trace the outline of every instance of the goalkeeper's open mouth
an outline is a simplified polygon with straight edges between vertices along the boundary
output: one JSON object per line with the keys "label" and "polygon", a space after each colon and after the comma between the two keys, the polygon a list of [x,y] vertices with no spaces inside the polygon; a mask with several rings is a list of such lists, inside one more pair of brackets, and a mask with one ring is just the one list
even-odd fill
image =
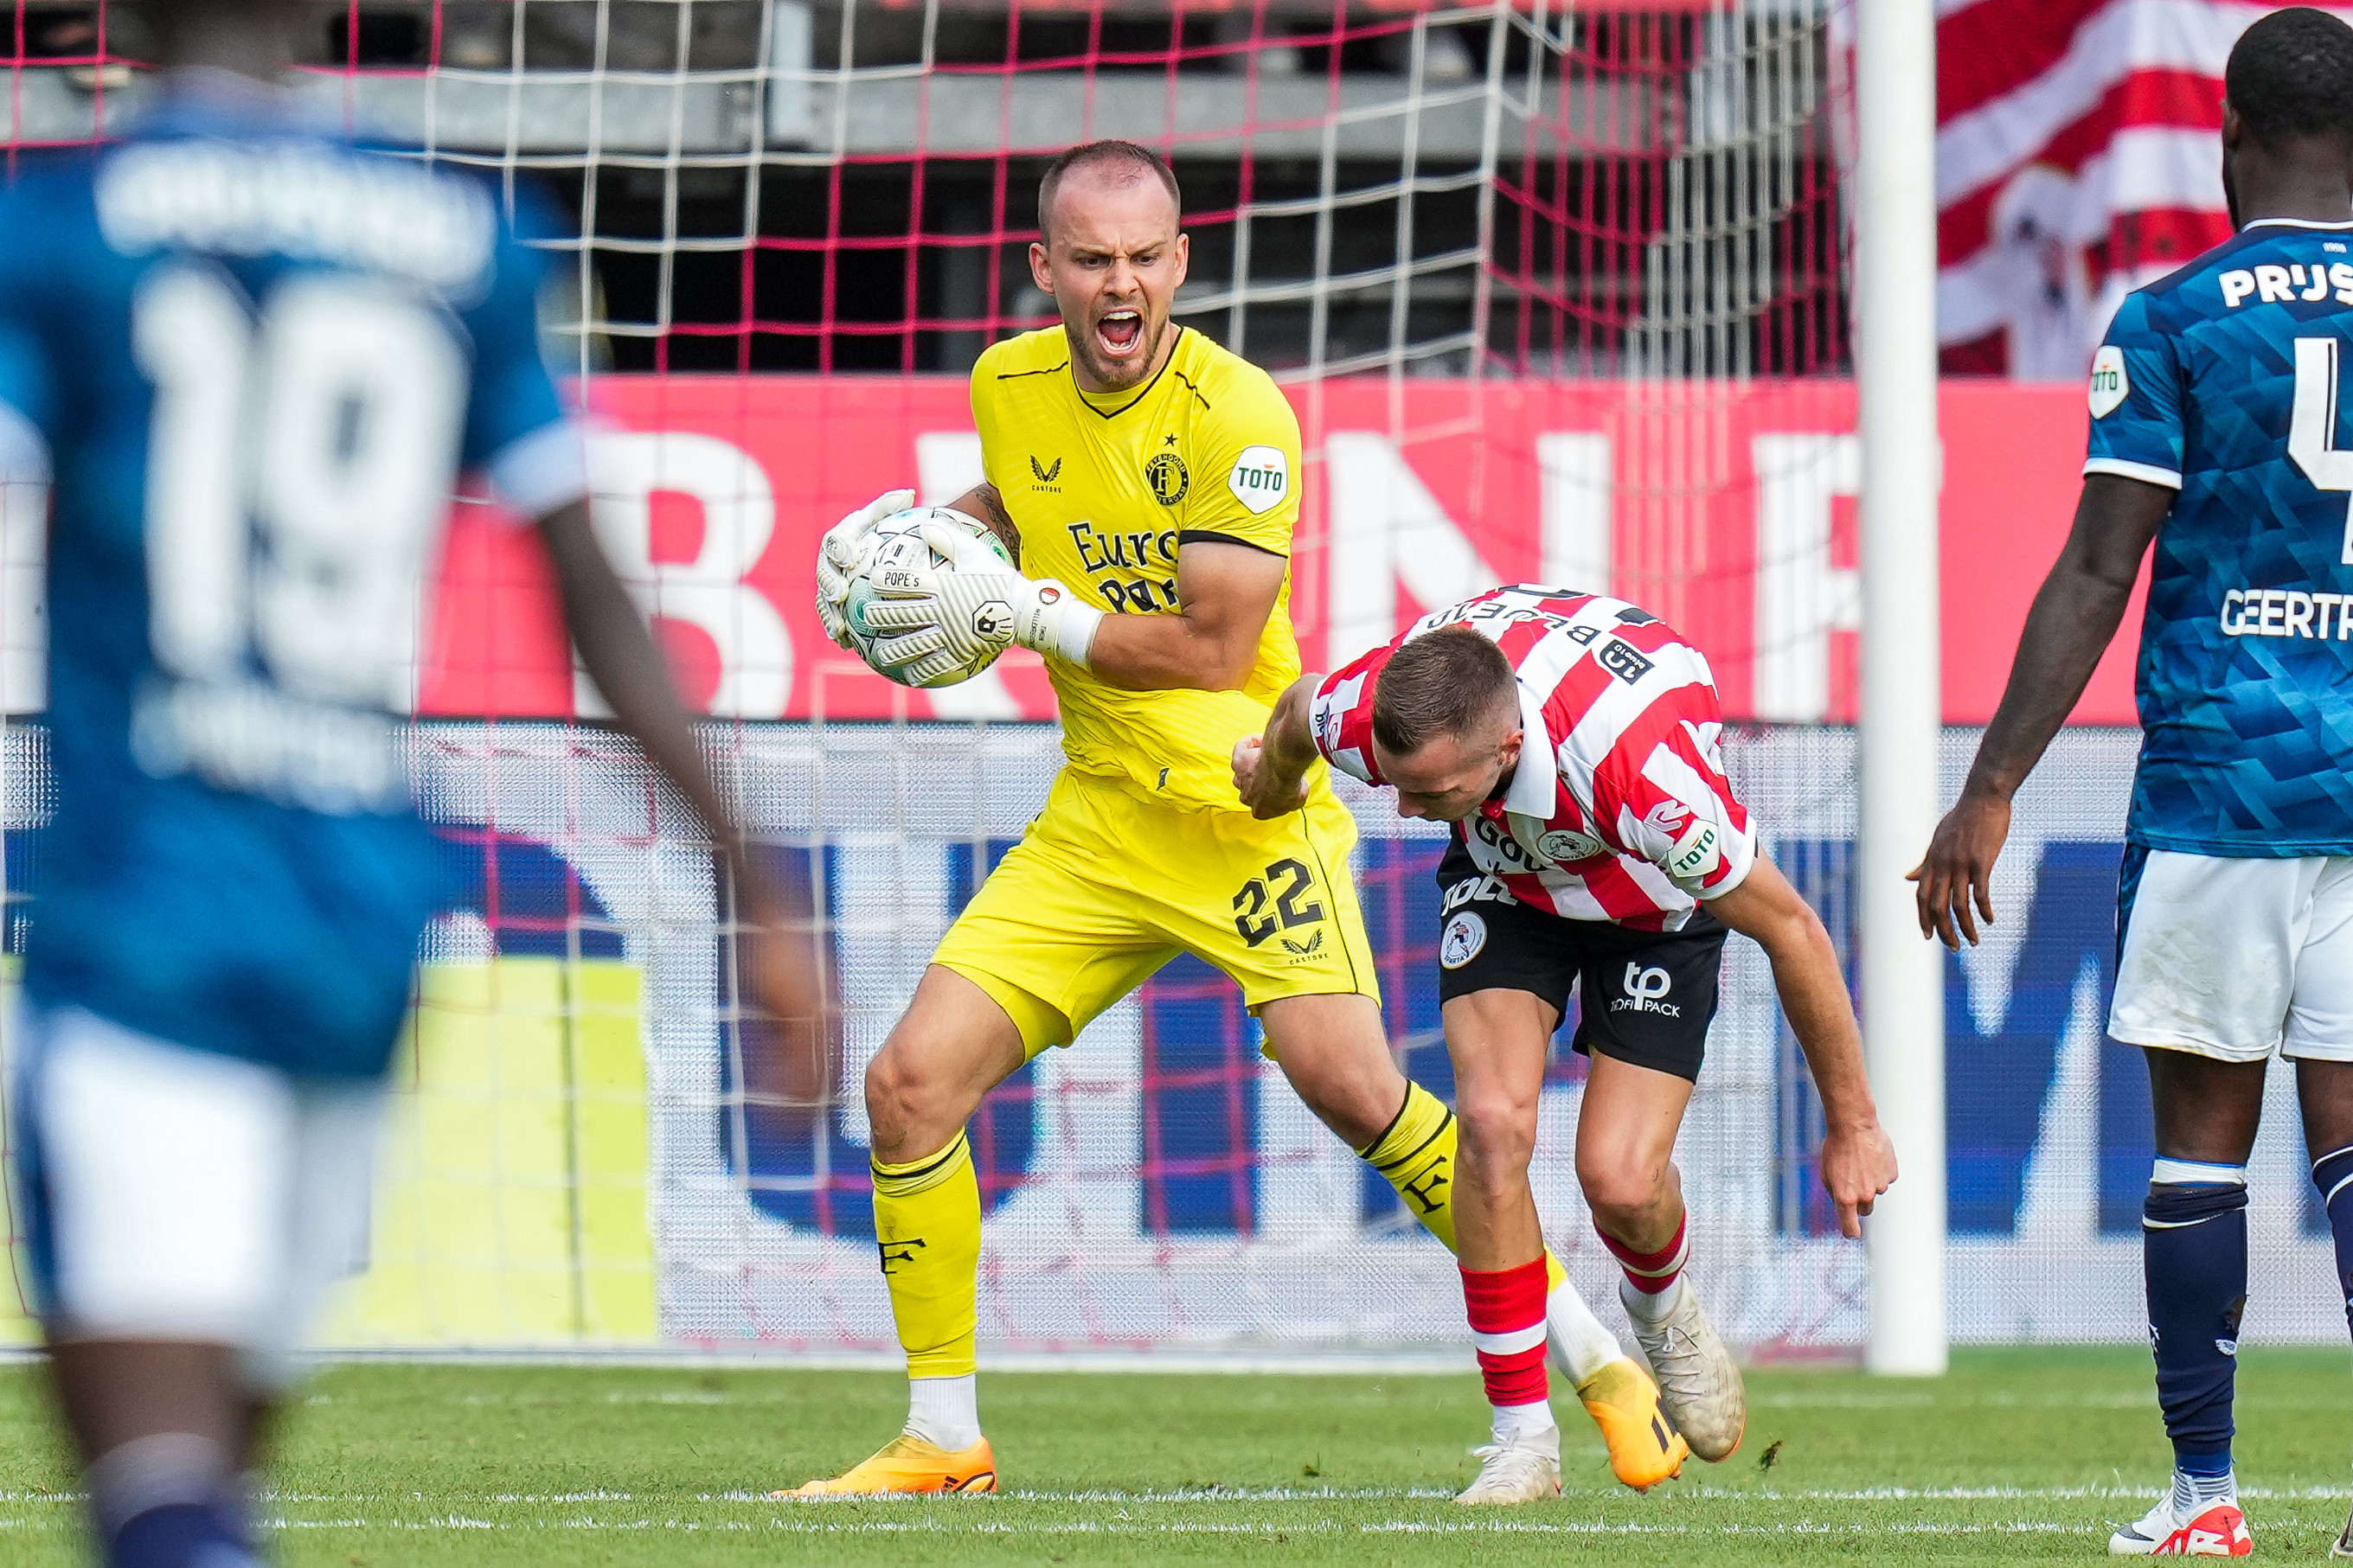
{"label": "goalkeeper's open mouth", "polygon": [[1098,319],[1095,331],[1099,345],[1107,357],[1116,360],[1124,359],[1140,351],[1144,342],[1144,321],[1140,311],[1124,308],[1107,312]]}

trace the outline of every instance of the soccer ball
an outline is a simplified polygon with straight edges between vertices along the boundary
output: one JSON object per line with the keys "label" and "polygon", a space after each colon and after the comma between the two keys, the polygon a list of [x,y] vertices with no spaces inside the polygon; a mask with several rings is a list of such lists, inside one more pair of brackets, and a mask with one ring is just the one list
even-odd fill
{"label": "soccer ball", "polygon": [[841,607],[852,647],[871,668],[899,684],[937,689],[966,681],[994,662],[999,650],[993,650],[963,666],[953,668],[920,683],[907,679],[902,668],[885,662],[874,652],[876,640],[895,634],[869,632],[864,620],[865,608],[879,599],[871,585],[871,574],[883,569],[917,567],[942,568],[950,564],[922,538],[918,531],[926,522],[944,523],[981,540],[1008,572],[1018,569],[1002,542],[984,524],[961,512],[940,507],[917,507],[881,519],[868,534],[865,551],[850,575],[850,586]]}

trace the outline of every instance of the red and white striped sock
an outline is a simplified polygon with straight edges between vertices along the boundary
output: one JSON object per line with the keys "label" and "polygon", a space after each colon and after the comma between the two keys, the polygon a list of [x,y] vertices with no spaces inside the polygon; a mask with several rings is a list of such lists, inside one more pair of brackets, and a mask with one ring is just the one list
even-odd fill
{"label": "red and white striped sock", "polygon": [[1630,1290],[1625,1297],[1629,1311],[1644,1311],[1647,1317],[1661,1315],[1674,1304],[1674,1291],[1689,1257],[1687,1215],[1679,1218],[1675,1232],[1667,1246],[1654,1252],[1641,1252],[1610,1237],[1597,1231],[1605,1246],[1620,1260]]}
{"label": "red and white striped sock", "polygon": [[1468,1314],[1488,1400],[1500,1411],[1526,1412],[1530,1406],[1543,1406],[1548,1426],[1548,1381],[1545,1359],[1547,1270],[1544,1258],[1516,1268],[1489,1272],[1461,1270]]}

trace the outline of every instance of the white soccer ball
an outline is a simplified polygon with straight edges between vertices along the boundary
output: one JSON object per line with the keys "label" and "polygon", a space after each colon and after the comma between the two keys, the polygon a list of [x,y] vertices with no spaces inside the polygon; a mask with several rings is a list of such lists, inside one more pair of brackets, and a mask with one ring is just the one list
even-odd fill
{"label": "white soccer ball", "polygon": [[863,610],[878,597],[871,585],[871,574],[883,569],[919,567],[937,569],[950,564],[922,538],[918,530],[926,522],[944,523],[981,540],[1009,572],[1018,569],[1001,541],[981,522],[959,511],[941,507],[916,507],[884,517],[868,534],[864,551],[853,572],[842,611],[853,648],[872,670],[898,683],[934,689],[959,684],[989,667],[1001,650],[992,650],[967,664],[951,668],[922,683],[908,680],[901,668],[885,662],[875,654],[875,642],[894,634],[869,632],[864,622]]}

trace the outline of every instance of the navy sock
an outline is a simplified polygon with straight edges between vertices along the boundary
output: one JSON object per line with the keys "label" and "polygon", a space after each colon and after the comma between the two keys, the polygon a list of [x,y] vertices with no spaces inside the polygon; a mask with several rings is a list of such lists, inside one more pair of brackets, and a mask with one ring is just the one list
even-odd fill
{"label": "navy sock", "polygon": [[260,1568],[247,1526],[243,1499],[237,1495],[218,1441],[189,1432],[164,1432],[134,1438],[113,1448],[92,1464],[87,1477],[92,1522],[102,1542],[108,1568]]}
{"label": "navy sock", "polygon": [[108,1568],[237,1568],[247,1563],[260,1568],[260,1560],[252,1554],[235,1523],[217,1504],[185,1502],[161,1505],[131,1517],[114,1530],[106,1542],[105,1560]]}
{"label": "navy sock", "polygon": [[2144,1206],[2145,1279],[2158,1397],[2179,1470],[2193,1476],[2220,1476],[2230,1470],[2236,1348],[2246,1296],[2248,1257],[2244,1168],[2159,1159]]}
{"label": "navy sock", "polygon": [[2312,1180],[2320,1193],[2334,1240],[2337,1279],[2348,1310],[2348,1326],[2353,1326],[2353,1145],[2321,1155],[2312,1163]]}

